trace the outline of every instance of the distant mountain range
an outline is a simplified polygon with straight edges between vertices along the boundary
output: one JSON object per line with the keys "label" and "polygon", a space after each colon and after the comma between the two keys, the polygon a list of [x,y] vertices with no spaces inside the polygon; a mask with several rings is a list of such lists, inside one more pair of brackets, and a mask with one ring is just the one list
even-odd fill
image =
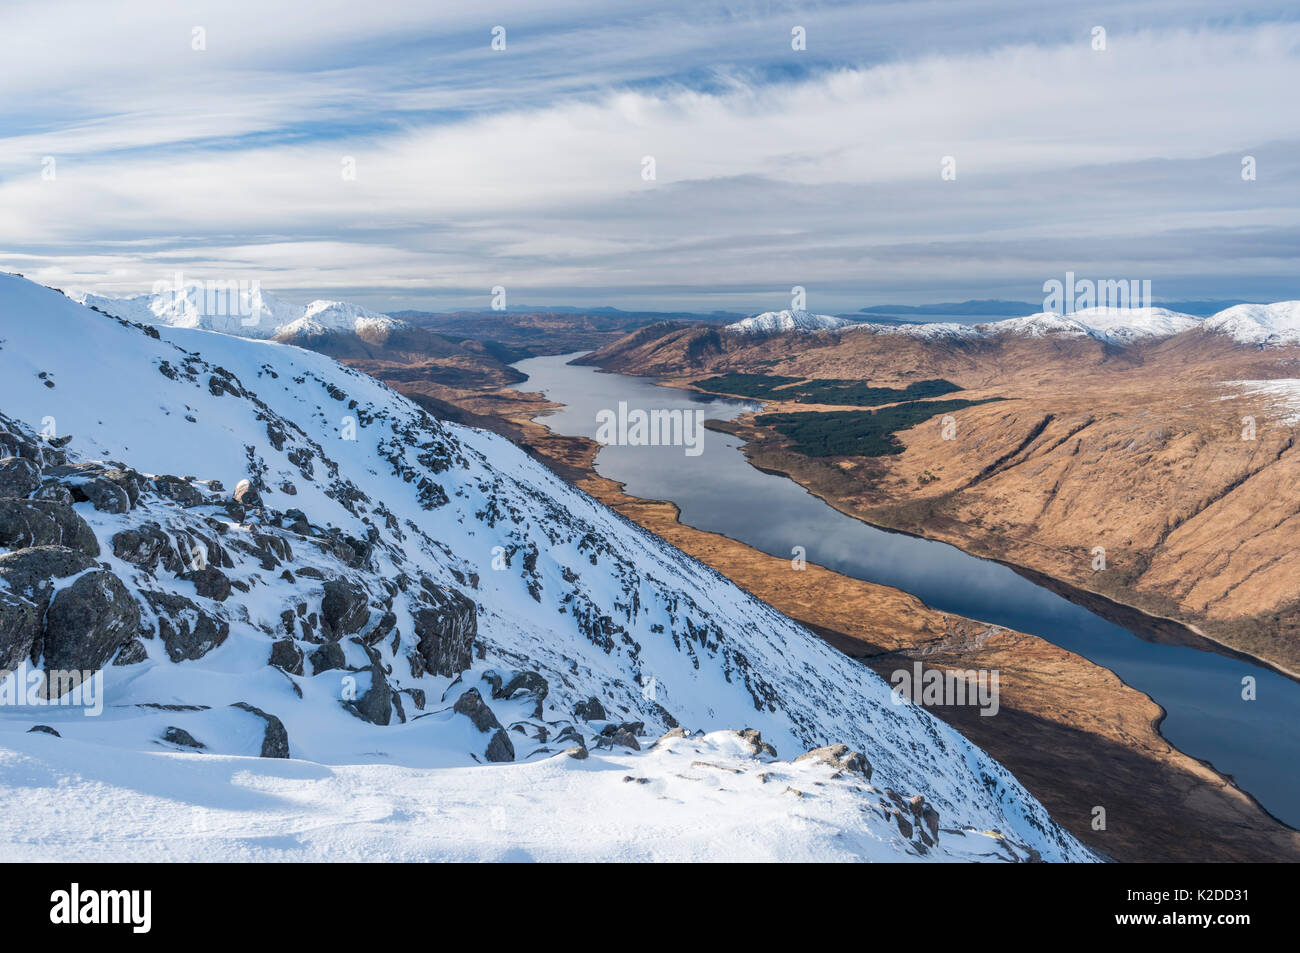
{"label": "distant mountain range", "polygon": [[[978,299],[959,302],[949,302],[915,305],[884,304],[861,308],[858,313],[876,316],[931,316],[935,315],[985,317],[993,316],[1012,317],[1033,315],[1043,311],[1042,302],[1028,302],[993,299]],[[1219,300],[1167,301],[1156,302],[1158,306],[1169,310],[1200,317],[1208,317],[1236,305],[1247,303],[1243,298]]]}

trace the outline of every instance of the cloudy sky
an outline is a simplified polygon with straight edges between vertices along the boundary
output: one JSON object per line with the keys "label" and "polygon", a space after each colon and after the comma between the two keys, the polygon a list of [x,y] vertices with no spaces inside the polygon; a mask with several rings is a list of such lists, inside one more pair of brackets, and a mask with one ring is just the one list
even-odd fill
{"label": "cloudy sky", "polygon": [[[6,0],[0,44],[0,266],[61,287],[120,293],[142,291],[180,269],[187,279],[253,280],[295,298],[346,297],[380,309],[488,307],[492,287],[505,286],[510,304],[609,304],[628,308],[754,311],[788,305],[791,286],[804,285],[813,311],[988,297],[1041,300],[1043,282],[1072,270],[1081,277],[1151,279],[1156,299],[1300,299],[1300,10],[1294,2],[994,2],[990,0],[812,3],[618,0],[612,3],[360,0],[175,2]],[[1242,178],[1245,157],[1253,157],[1255,179]],[[504,49],[493,49],[495,27],[504,28]]]}

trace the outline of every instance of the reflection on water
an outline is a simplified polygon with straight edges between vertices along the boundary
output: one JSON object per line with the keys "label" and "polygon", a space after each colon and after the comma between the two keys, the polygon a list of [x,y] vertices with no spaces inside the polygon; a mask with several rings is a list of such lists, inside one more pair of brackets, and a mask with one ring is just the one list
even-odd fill
{"label": "reflection on water", "polygon": [[[1300,827],[1300,786],[1294,766],[1300,762],[1300,685],[1261,667],[1190,647],[1151,643],[1032,582],[998,563],[973,557],[949,545],[880,530],[840,513],[787,478],[763,473],[748,464],[733,436],[707,431],[700,456],[688,456],[680,446],[605,446],[596,457],[600,474],[624,483],[630,495],[676,502],[686,525],[730,536],[768,554],[790,558],[795,546],[804,547],[807,560],[856,578],[897,587],[940,609],[1038,635],[1116,672],[1127,683],[1148,694],[1168,712],[1160,730],[1174,746],[1232,776],[1278,818]],[[556,433],[595,438],[598,411],[616,409],[620,400],[643,410],[705,407],[709,418],[730,419],[756,406],[658,386],[651,381],[566,364],[574,355],[527,359],[514,365],[530,377],[516,389],[541,392],[565,408],[541,420]],[[1243,677],[1257,680],[1257,701],[1241,700]]]}

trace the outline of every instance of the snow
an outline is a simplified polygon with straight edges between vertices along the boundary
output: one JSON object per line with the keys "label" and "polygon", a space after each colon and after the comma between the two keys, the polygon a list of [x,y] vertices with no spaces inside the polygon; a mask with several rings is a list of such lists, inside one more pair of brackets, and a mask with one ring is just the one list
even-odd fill
{"label": "snow", "polygon": [[[756,760],[733,732],[670,739],[643,751],[594,752],[582,762],[561,754],[521,765],[446,768],[436,772],[390,764],[337,766],[163,751],[120,753],[43,734],[25,735],[0,756],[0,778],[17,779],[3,824],[9,861],[108,860],[130,854],[137,861],[363,861],[381,857],[393,861],[776,861],[790,862],[920,860],[894,819],[888,797],[855,775],[836,774],[829,764]],[[1028,859],[1025,851],[983,830],[944,829],[928,860]]]}
{"label": "snow", "polygon": [[1229,308],[1207,319],[1202,326],[1207,330],[1229,335],[1238,342],[1262,345],[1291,345],[1300,344],[1300,301],[1288,301],[1265,305],[1257,304],[1244,304]]}
{"label": "snow", "polygon": [[1224,386],[1228,387],[1236,394],[1248,397],[1261,397],[1274,404],[1282,413],[1281,422],[1288,425],[1300,423],[1300,379],[1290,378],[1267,380],[1244,380],[1224,382]]}
{"label": "snow", "polygon": [[363,334],[389,333],[410,326],[405,322],[351,303],[333,300],[316,300],[303,307],[252,286],[237,286],[230,292],[193,282],[143,295],[116,298],[80,292],[68,295],[75,301],[136,323],[209,330],[255,339],[283,338],[343,332]]}
{"label": "snow", "polygon": [[[0,708],[0,860],[82,851],[99,859],[261,857],[395,859],[422,857],[928,859],[1037,853],[1047,860],[1093,859],[1003,767],[920,707],[896,703],[883,680],[720,576],[569,485],[500,436],[439,421],[374,379],[301,348],[194,328],[138,326],[93,311],[19,276],[0,275],[0,411],[36,430],[53,423],[75,459],[119,461],[145,474],[191,475],[230,487],[259,474],[268,509],[301,509],[314,524],[375,541],[365,566],[346,565],[332,549],[250,517],[240,523],[215,502],[187,509],[153,495],[126,515],[76,506],[101,541],[101,560],[137,595],[151,590],[185,596],[230,624],[230,638],[201,658],[172,663],[158,638],[145,638],[146,661],[104,669],[105,714],[91,718],[70,707]],[[310,574],[353,581],[375,601],[389,594],[398,626],[372,648],[404,702],[406,718],[382,727],[359,719],[339,704],[345,678],[366,686],[366,649],[345,640],[347,663],[363,671],[290,676],[266,663],[286,610],[302,599],[316,612],[323,590]],[[233,565],[224,572],[248,588],[222,603],[199,597],[192,582],[143,573],[114,555],[111,538],[148,520],[176,533],[211,534],[216,523]],[[422,577],[474,600],[481,653],[456,679],[413,671],[409,663],[418,586],[395,585]],[[757,759],[718,779],[693,761],[738,758],[729,731],[753,727],[787,760],[820,745],[842,743],[863,753],[875,770],[870,784],[807,776],[808,763],[782,768],[764,785]],[[696,752],[595,750],[586,762],[558,756],[566,726],[593,742],[603,723],[576,719],[574,706],[595,695],[616,722],[640,722],[643,748],[675,723],[718,736]],[[939,847],[924,852],[875,806],[886,789],[932,804],[944,829]],[[470,686],[478,689],[515,744],[516,763],[482,765],[487,738],[450,707]],[[492,700],[486,675],[538,672],[550,686],[539,718],[527,700]],[[280,718],[288,733],[291,761],[256,758],[261,720],[230,705],[244,701]],[[292,582],[239,547],[259,535],[292,542]],[[173,725],[206,743],[206,752],[189,755],[159,739]],[[1002,839],[949,835],[948,830],[1001,832]],[[63,737],[27,733],[37,723],[53,725]],[[428,698],[418,711],[410,691]],[[149,706],[208,706],[178,711]]]}
{"label": "snow", "polygon": [[788,310],[765,312],[725,326],[725,330],[746,334],[771,334],[793,332],[806,332],[837,329],[854,324],[854,322],[833,316],[811,313],[806,310]]}
{"label": "snow", "polygon": [[1300,300],[1263,305],[1248,304],[1231,307],[1208,318],[1202,318],[1162,308],[1091,308],[1064,315],[1049,312],[979,324],[938,323],[920,324],[891,324],[864,322],[853,327],[874,333],[908,336],[926,340],[959,339],[987,339],[1005,336],[1040,338],[1044,337],[1091,338],[1113,344],[1126,345],[1145,340],[1159,340],[1198,328],[1206,332],[1227,335],[1237,343],[1270,346],[1300,344]]}

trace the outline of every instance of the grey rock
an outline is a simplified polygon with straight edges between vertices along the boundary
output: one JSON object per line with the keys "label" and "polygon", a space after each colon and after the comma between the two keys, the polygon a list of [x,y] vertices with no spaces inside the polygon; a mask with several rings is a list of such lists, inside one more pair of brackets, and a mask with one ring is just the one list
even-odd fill
{"label": "grey rock", "polygon": [[490,740],[485,752],[486,759],[490,762],[512,762],[515,758],[515,751],[512,743],[504,730],[497,730]]}
{"label": "grey rock", "polygon": [[143,592],[145,599],[158,617],[159,634],[172,662],[197,659],[224,643],[230,632],[229,623],[213,616],[187,597],[169,593]]}
{"label": "grey rock", "polygon": [[0,499],[0,546],[12,549],[23,549],[39,546],[61,546],[81,552],[89,556],[99,556],[100,550],[99,543],[89,525],[71,506],[51,501],[14,499]]}
{"label": "grey rock", "polygon": [[38,490],[41,482],[41,474],[39,466],[32,461],[19,457],[6,457],[0,460],[0,498],[25,498]]}
{"label": "grey rock", "polygon": [[97,569],[84,574],[55,594],[46,613],[43,650],[46,670],[85,671],[102,669],[124,645],[137,636],[140,630],[139,607],[123,583],[109,570]]}
{"label": "grey rock", "polygon": [[594,696],[574,706],[575,716],[586,721],[604,721],[607,717],[607,713],[600,701]]}
{"label": "grey rock", "polygon": [[393,708],[393,692],[381,664],[377,660],[370,668],[370,685],[362,696],[354,701],[345,702],[344,705],[359,718],[377,725],[388,725],[391,720]]}
{"label": "grey rock", "polygon": [[198,741],[186,730],[173,726],[168,726],[163,733],[162,739],[171,744],[197,749],[205,749],[206,745]]}
{"label": "grey rock", "polygon": [[337,642],[330,642],[322,645],[314,651],[310,656],[313,676],[326,671],[344,669],[347,665],[344,650]]}
{"label": "grey rock", "polygon": [[345,580],[329,580],[324,583],[324,594],[321,605],[321,630],[326,639],[333,641],[360,632],[369,620],[368,593],[358,584]]}
{"label": "grey rock", "polygon": [[228,598],[231,592],[231,584],[229,579],[221,570],[211,565],[198,569],[189,571],[181,574],[180,578],[195,585],[196,593],[201,597],[208,598],[221,602]]}
{"label": "grey rock", "polygon": [[457,590],[426,586],[424,592],[431,604],[415,611],[413,618],[418,650],[424,661],[426,670],[432,674],[451,677],[473,665],[473,652],[477,635],[476,609],[472,601]]}
{"label": "grey rock", "polygon": [[290,758],[289,738],[283,724],[278,717],[267,713],[245,702],[238,702],[230,706],[246,711],[263,719],[266,726],[260,756],[267,758]]}
{"label": "grey rock", "polygon": [[273,644],[268,661],[268,664],[279,668],[287,673],[299,676],[303,675],[303,667],[304,655],[302,649],[298,647],[294,640],[286,638],[278,640]]}

